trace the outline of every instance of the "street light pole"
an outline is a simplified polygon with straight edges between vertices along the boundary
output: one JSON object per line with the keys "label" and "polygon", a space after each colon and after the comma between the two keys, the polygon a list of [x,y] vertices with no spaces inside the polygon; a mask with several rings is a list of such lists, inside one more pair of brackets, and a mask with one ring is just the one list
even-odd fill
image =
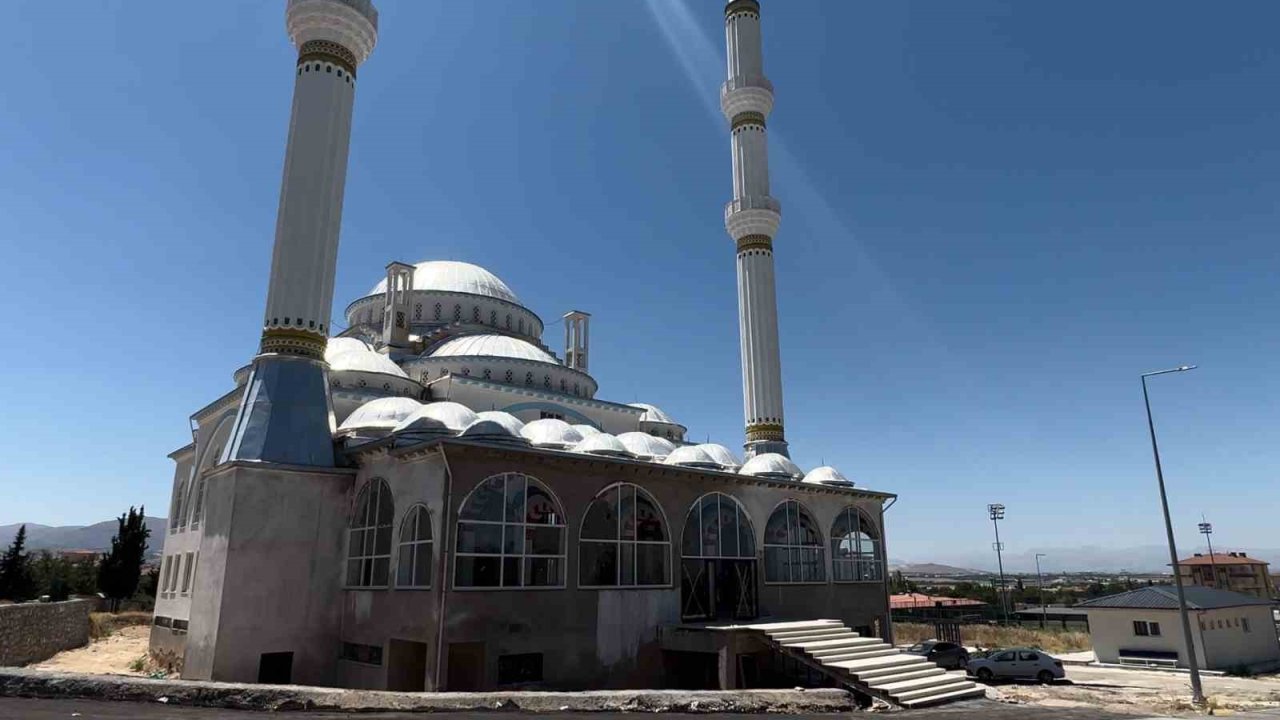
{"label": "street light pole", "polygon": [[1047,607],[1044,598],[1044,587],[1043,578],[1041,573],[1040,562],[1040,557],[1046,557],[1046,553],[1036,553],[1035,557],[1040,599],[1040,603],[1042,607],[1041,629],[1046,628],[1047,614]]}
{"label": "street light pole", "polygon": [[1173,572],[1179,605],[1179,611],[1187,655],[1192,691],[1192,703],[1199,705],[1204,703],[1204,697],[1182,579],[1178,563],[1178,556],[1169,511],[1165,486],[1147,388],[1147,378],[1152,376],[1195,369],[1196,366],[1185,366],[1142,374],[1141,378],[1161,502]]}
{"label": "street light pole", "polygon": [[1008,595],[1002,561],[1002,552],[1003,548],[999,538],[998,527],[998,521],[1004,518],[1005,508],[1004,504],[988,504],[989,517],[992,521],[995,532],[995,540],[994,547],[997,553],[1000,582],[1000,588],[1001,610],[1004,622],[1007,626],[1009,621],[1008,612]]}
{"label": "street light pole", "polygon": [[1218,588],[1218,577],[1216,571],[1216,560],[1211,542],[1212,524],[1205,521],[1202,513],[1202,521],[1199,525],[1199,532],[1205,536],[1211,560],[1212,587]]}

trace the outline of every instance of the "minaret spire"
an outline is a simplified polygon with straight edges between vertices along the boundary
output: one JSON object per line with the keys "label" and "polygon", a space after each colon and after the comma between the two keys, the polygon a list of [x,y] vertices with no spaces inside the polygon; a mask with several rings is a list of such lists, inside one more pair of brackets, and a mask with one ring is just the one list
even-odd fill
{"label": "minaret spire", "polygon": [[287,0],[286,30],[299,51],[267,301],[260,344],[223,460],[250,460],[331,467],[334,462],[332,440],[333,420],[324,354],[329,328],[357,68],[369,56],[377,40],[377,12],[370,0]]}
{"label": "minaret spire", "polygon": [[770,452],[788,455],[784,426],[773,253],[773,238],[780,223],[780,204],[770,195],[765,123],[773,105],[772,85],[764,75],[761,43],[760,10],[758,0],[731,0],[726,6],[727,79],[721,90],[721,110],[730,124],[734,198],[725,208],[725,226],[736,244],[739,311],[747,457]]}

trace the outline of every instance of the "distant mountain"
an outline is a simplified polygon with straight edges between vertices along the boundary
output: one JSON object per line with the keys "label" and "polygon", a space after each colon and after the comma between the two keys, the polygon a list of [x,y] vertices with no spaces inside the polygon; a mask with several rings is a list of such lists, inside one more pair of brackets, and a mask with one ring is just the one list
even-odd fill
{"label": "distant mountain", "polygon": [[984,571],[974,570],[943,564],[925,562],[927,563],[916,563],[890,564],[890,571],[899,571],[908,576],[915,575],[962,576],[988,574]]}
{"label": "distant mountain", "polygon": [[[1022,574],[1034,574],[1036,570],[1035,553],[1043,553],[1040,564],[1042,570],[1047,572],[1166,573],[1170,573],[1168,549],[1162,545],[1121,547],[1088,545],[1072,547],[1041,547],[1022,552],[1006,551],[1003,556],[1004,570],[1009,573]],[[958,565],[983,568],[977,571],[959,571],[963,573],[993,573],[996,569],[996,558],[992,551],[954,555],[949,553],[940,558],[935,557],[926,562],[890,564],[895,569],[903,569],[904,573],[925,574],[929,571],[914,569],[925,567],[949,567],[933,561],[940,560]],[[1245,551],[1249,556],[1271,563],[1273,571],[1280,568],[1280,549],[1266,548],[1215,547],[1216,552]],[[1180,547],[1180,555],[1186,557],[1194,553],[1206,553],[1208,548],[1197,546]]]}
{"label": "distant mountain", "polygon": [[[114,519],[86,526],[49,526],[26,522],[27,532],[26,549],[31,550],[91,550],[104,551],[109,550],[112,538],[118,530],[118,521]],[[167,519],[147,516],[145,522],[150,531],[149,554],[161,552],[167,526]],[[9,546],[22,523],[0,526],[0,549]]]}

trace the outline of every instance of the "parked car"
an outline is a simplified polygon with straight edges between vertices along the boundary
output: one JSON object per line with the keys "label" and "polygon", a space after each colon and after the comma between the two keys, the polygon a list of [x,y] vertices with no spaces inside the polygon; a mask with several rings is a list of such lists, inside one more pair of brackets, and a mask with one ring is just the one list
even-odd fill
{"label": "parked car", "polygon": [[1050,683],[1066,676],[1062,662],[1041,651],[1028,648],[1012,648],[990,652],[987,657],[971,659],[966,668],[968,674],[986,683],[994,679],[1033,678],[1042,683]]}
{"label": "parked car", "polygon": [[969,652],[962,646],[955,643],[936,640],[928,640],[916,644],[906,649],[906,653],[922,656],[945,669],[963,669],[969,661]]}

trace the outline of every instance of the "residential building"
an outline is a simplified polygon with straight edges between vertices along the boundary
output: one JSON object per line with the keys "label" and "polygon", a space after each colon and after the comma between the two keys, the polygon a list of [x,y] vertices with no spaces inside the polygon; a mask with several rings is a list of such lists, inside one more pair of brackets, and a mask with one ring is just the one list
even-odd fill
{"label": "residential building", "polygon": [[1184,582],[1205,587],[1227,590],[1269,599],[1276,596],[1275,587],[1268,571],[1269,564],[1262,560],[1248,556],[1243,551],[1207,554],[1197,553],[1190,557],[1179,560],[1178,568]]}

